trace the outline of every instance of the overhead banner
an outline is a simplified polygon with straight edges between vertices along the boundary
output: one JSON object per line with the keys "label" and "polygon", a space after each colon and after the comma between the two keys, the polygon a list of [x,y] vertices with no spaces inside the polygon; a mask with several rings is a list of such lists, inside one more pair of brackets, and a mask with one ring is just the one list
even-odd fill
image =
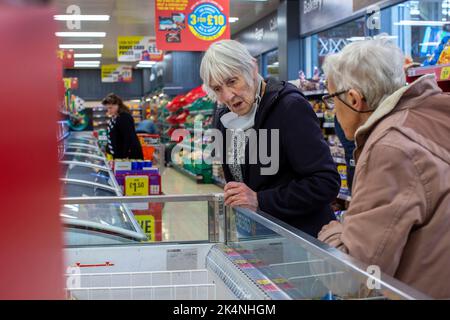
{"label": "overhead banner", "polygon": [[115,82],[132,82],[132,67],[127,65],[111,64],[113,65],[102,65],[101,70],[101,74],[102,82],[110,83]]}
{"label": "overhead banner", "polygon": [[156,43],[158,49],[166,51],[206,51],[212,42],[225,39],[230,39],[229,12],[229,0],[155,0],[155,15]]}
{"label": "overhead banner", "polygon": [[163,56],[163,52],[157,49],[156,44],[154,37],[144,36],[119,36],[117,40],[117,56],[119,62],[126,62],[149,61],[162,61],[161,56]]}
{"label": "overhead banner", "polygon": [[63,49],[57,51],[57,55],[60,60],[62,60],[63,66],[63,68],[73,68],[74,66],[74,50],[72,49]]}

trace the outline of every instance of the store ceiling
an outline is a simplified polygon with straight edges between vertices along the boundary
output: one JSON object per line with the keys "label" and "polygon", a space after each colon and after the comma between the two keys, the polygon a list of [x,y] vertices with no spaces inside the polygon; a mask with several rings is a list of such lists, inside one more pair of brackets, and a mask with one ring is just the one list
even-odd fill
{"label": "store ceiling", "polygon": [[[103,64],[116,62],[116,42],[117,36],[140,35],[155,36],[154,13],[154,0],[54,0],[57,10],[57,14],[66,14],[67,7],[71,5],[78,5],[81,9],[81,14],[87,14],[110,15],[110,20],[105,22],[81,22],[81,30],[75,31],[94,32],[106,32],[106,38],[59,38],[59,43],[66,44],[79,43],[104,44],[102,62]],[[244,29],[277,9],[280,0],[230,0],[230,17],[239,17],[239,21],[231,24],[231,32],[234,34]],[[66,22],[62,21],[58,21],[58,31],[74,31],[67,28]],[[99,53],[101,50],[74,50],[79,53]]]}

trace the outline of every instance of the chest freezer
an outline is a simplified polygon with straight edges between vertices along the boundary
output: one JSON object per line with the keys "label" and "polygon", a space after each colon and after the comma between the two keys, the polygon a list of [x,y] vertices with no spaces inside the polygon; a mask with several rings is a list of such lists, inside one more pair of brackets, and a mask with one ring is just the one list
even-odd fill
{"label": "chest freezer", "polygon": [[[185,234],[176,241],[162,241],[151,243],[132,240],[126,244],[105,240],[102,244],[86,245],[73,243],[64,250],[67,269],[67,294],[69,299],[162,299],[203,300],[207,299],[232,300],[236,299],[251,300],[291,300],[295,299],[326,300],[361,299],[369,300],[394,299],[427,299],[423,294],[388,276],[381,274],[377,277],[372,274],[367,266],[270,216],[262,212],[254,212],[243,209],[232,209],[223,205],[223,195],[180,195],[180,196],[69,198],[61,199],[65,205],[86,205],[144,203],[164,203],[162,231],[166,233],[176,232]],[[194,240],[188,237],[190,230],[183,230],[194,225],[206,227],[205,237]],[[165,222],[164,215],[176,217],[177,227],[172,220]],[[176,212],[165,211],[166,209],[177,208]],[[197,203],[199,207],[194,207],[191,203]]]}

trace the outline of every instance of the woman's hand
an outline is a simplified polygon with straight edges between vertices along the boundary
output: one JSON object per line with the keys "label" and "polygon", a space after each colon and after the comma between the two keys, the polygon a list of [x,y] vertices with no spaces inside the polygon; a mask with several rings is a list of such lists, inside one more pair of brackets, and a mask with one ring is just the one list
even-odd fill
{"label": "woman's hand", "polygon": [[231,182],[226,185],[224,189],[225,193],[225,205],[232,207],[241,207],[246,208],[253,211],[257,211],[258,205],[257,193],[252,190],[246,185],[243,183]]}

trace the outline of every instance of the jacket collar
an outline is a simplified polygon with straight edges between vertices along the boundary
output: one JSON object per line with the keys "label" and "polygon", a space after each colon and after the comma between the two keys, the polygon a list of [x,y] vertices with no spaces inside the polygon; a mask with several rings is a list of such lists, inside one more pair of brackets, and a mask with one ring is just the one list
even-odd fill
{"label": "jacket collar", "polygon": [[355,136],[356,147],[355,152],[355,159],[358,159],[367,140],[377,125],[385,118],[392,113],[402,110],[410,109],[421,104],[422,101],[428,97],[442,92],[442,90],[437,86],[434,73],[430,75],[424,75],[411,84],[400,89],[395,92],[381,103],[380,105],[370,117],[365,124],[358,129]]}

